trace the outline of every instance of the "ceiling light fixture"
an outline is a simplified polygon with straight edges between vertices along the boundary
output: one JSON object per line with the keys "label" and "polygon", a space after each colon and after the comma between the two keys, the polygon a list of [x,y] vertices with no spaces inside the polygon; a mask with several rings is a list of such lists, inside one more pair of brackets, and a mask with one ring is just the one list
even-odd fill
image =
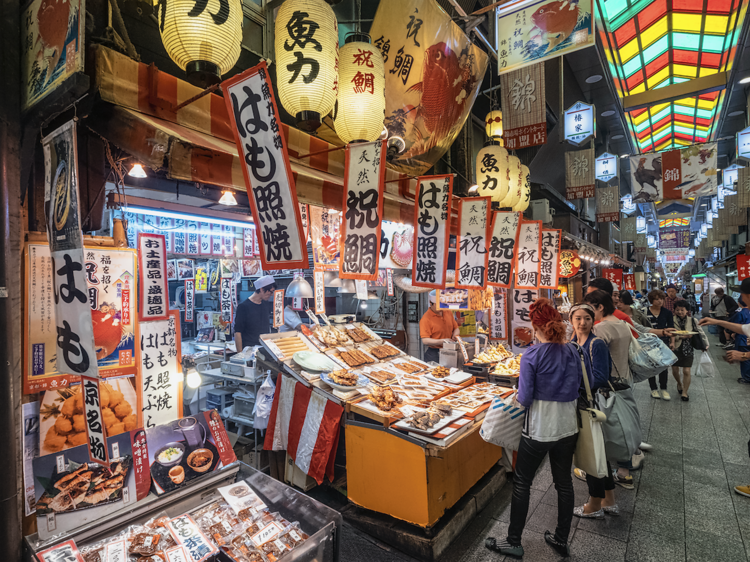
{"label": "ceiling light fixture", "polygon": [[728,117],[735,117],[739,116],[744,115],[744,110],[737,110],[739,111],[734,111],[728,114]]}
{"label": "ceiling light fixture", "polygon": [[474,185],[473,185],[468,189],[468,193],[474,193],[478,191],[478,185],[476,184]]}
{"label": "ceiling light fixture", "polygon": [[219,201],[219,204],[230,206],[237,206],[238,204],[232,192],[228,190],[223,192],[223,194]]}
{"label": "ceiling light fixture", "polygon": [[623,159],[628,157],[629,155],[627,154],[623,154],[619,156],[621,157],[619,158]]}
{"label": "ceiling light fixture", "polygon": [[739,81],[739,84],[743,84],[750,83],[750,77],[745,77]]}
{"label": "ceiling light fixture", "polygon": [[611,137],[611,140],[618,140],[624,138],[624,135],[620,134],[618,134]]}
{"label": "ceiling light fixture", "polygon": [[129,176],[137,178],[146,178],[147,175],[141,164],[137,163],[133,165],[128,173]]}
{"label": "ceiling light fixture", "polygon": [[602,118],[603,117],[607,117],[615,114],[615,111],[613,110],[608,110],[601,113]]}
{"label": "ceiling light fixture", "polygon": [[603,79],[603,75],[594,74],[585,79],[585,82],[591,84],[595,83]]}

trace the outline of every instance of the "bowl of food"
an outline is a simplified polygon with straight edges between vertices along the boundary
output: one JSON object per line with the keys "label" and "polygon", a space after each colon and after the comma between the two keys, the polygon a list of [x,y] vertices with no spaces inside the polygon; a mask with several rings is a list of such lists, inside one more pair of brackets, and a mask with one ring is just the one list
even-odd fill
{"label": "bowl of food", "polygon": [[185,452],[185,448],[183,444],[179,442],[170,442],[156,452],[155,457],[155,461],[165,467],[171,467],[179,464],[183,457]]}
{"label": "bowl of food", "polygon": [[213,453],[209,449],[203,448],[195,450],[188,455],[187,459],[187,463],[190,468],[196,472],[201,473],[208,471],[212,464],[213,458]]}

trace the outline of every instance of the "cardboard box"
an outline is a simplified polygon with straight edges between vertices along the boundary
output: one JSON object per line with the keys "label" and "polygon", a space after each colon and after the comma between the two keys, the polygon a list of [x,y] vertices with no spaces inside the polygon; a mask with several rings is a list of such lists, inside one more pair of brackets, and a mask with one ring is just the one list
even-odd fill
{"label": "cardboard box", "polygon": [[[439,365],[450,368],[456,367],[456,368],[463,364],[463,358],[460,351],[441,349],[439,356]],[[461,356],[461,360],[459,364],[459,356]]]}

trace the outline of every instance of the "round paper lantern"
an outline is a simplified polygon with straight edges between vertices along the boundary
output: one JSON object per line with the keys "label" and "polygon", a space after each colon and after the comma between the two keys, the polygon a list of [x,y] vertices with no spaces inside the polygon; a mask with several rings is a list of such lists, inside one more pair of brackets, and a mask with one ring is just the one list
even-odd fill
{"label": "round paper lantern", "polygon": [[503,135],[502,114],[502,110],[493,110],[487,114],[485,119],[486,127],[486,134],[490,139],[497,140]]}
{"label": "round paper lantern", "polygon": [[383,132],[385,112],[385,79],[384,62],[380,50],[371,44],[369,35],[358,33],[349,36],[339,53],[338,92],[334,121],[336,133],[343,142],[371,142],[377,140]]}
{"label": "round paper lantern", "polygon": [[476,176],[479,196],[488,196],[492,198],[492,201],[500,202],[505,198],[508,192],[509,185],[507,172],[509,156],[507,150],[497,144],[488,143],[479,151],[476,161]]}
{"label": "round paper lantern", "polygon": [[521,171],[522,181],[521,196],[517,204],[513,208],[512,210],[518,212],[525,212],[530,204],[530,172],[527,166],[521,165]]}
{"label": "round paper lantern", "polygon": [[558,259],[559,263],[559,277],[565,278],[569,278],[575,275],[580,270],[581,264],[581,260],[576,250],[564,250],[560,252]]}
{"label": "round paper lantern", "polygon": [[242,34],[243,8],[241,0],[215,0],[199,2],[192,0],[171,0],[157,3],[157,18],[162,42],[171,59],[182,69],[186,71],[190,82],[200,87],[205,87],[219,82],[222,74],[226,73],[235,65],[241,52]]}
{"label": "round paper lantern", "polygon": [[296,117],[298,126],[307,131],[318,129],[322,116],[332,111],[336,100],[338,73],[338,27],[335,15],[329,4],[322,0],[286,0],[279,9],[275,21],[275,47],[277,84],[281,103],[290,114]]}
{"label": "round paper lantern", "polygon": [[508,159],[508,164],[507,175],[509,183],[509,190],[507,195],[500,203],[500,207],[509,207],[511,208],[520,200],[522,184],[521,177],[522,172],[521,167],[521,163],[519,158],[511,155]]}

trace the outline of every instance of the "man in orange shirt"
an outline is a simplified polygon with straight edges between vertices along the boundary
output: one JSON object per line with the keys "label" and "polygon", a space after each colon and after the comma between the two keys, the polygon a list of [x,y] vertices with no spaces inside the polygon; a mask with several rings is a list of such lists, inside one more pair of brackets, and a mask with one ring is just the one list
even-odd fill
{"label": "man in orange shirt", "polygon": [[432,290],[429,294],[429,298],[430,306],[421,319],[419,324],[421,341],[425,347],[424,360],[429,361],[439,362],[439,351],[445,341],[454,341],[460,332],[456,321],[452,312],[445,310],[440,310],[436,300],[436,291]]}

